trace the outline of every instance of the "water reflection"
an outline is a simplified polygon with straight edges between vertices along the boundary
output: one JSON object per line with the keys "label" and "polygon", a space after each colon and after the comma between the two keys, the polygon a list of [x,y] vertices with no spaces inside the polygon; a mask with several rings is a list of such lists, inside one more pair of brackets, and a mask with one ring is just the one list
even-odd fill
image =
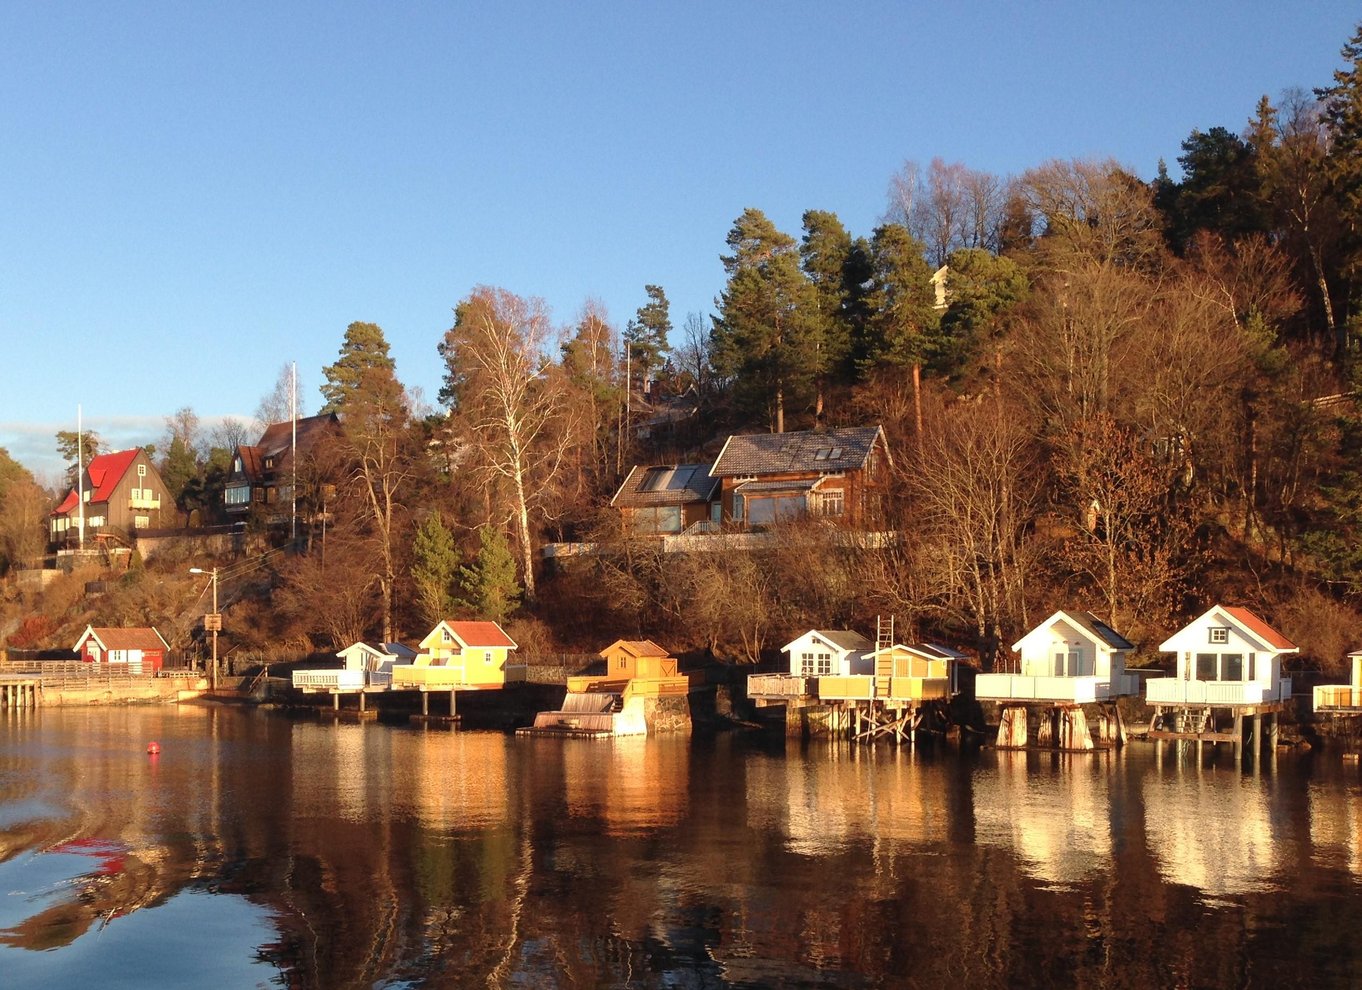
{"label": "water reflection", "polygon": [[1150,813],[1147,828],[1148,843],[1164,878],[1170,883],[1185,884],[1213,899],[1271,890],[1278,884],[1289,833],[1270,813],[1278,779],[1273,775],[1248,775],[1227,754],[1182,743],[1163,744],[1168,752],[1144,782],[1144,802]]}
{"label": "water reflection", "polygon": [[[232,710],[191,707],[54,711],[0,724],[0,981],[5,987],[90,982],[150,986],[287,984],[292,987],[450,986],[1144,986],[1345,985],[1362,979],[1358,956],[1345,935],[1360,925],[1358,778],[1290,762],[1255,777],[1215,759],[1156,759],[1152,746],[1094,758],[790,744],[738,736],[586,742],[288,718]],[[161,756],[146,756],[148,740],[160,740]]]}
{"label": "water reflection", "polygon": [[1069,886],[1111,869],[1113,850],[1110,783],[1113,773],[1113,754],[1053,754],[995,751],[976,776],[974,792],[978,842],[1016,852],[1023,870],[1031,877],[1052,885]]}

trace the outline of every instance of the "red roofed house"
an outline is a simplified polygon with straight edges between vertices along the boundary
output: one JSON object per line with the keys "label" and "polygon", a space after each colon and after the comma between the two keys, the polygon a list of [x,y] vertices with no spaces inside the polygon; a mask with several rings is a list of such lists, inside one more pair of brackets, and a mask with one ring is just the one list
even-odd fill
{"label": "red roofed house", "polygon": [[[1291,700],[1291,678],[1281,676],[1282,655],[1297,652],[1297,646],[1247,608],[1215,606],[1174,634],[1159,647],[1176,656],[1175,676],[1147,680],[1145,701],[1156,709],[1148,737],[1155,739],[1193,738],[1206,741],[1243,743],[1243,717],[1251,717],[1250,730],[1257,727],[1259,716],[1268,716],[1266,740],[1275,743],[1277,713]],[[1233,730],[1226,730],[1228,719],[1233,719]]]}
{"label": "red roofed house", "polygon": [[420,649],[412,664],[394,664],[392,668],[392,688],[397,689],[455,689],[499,688],[509,681],[524,680],[525,666],[509,664],[509,653],[518,647],[497,623],[488,621],[466,621],[442,620],[420,643]]}
{"label": "red roofed house", "polygon": [[168,644],[154,627],[136,627],[118,628],[88,626],[73,647],[83,661],[92,663],[125,664],[131,669],[146,673],[158,672],[163,666]]}
{"label": "red roofed house", "polygon": [[128,542],[135,531],[161,525],[162,513],[174,512],[174,504],[161,477],[142,448],[97,455],[84,468],[80,484],[70,490],[63,500],[50,514],[49,525],[50,543],[55,546],[74,546],[80,544],[82,527],[85,541],[113,534]]}

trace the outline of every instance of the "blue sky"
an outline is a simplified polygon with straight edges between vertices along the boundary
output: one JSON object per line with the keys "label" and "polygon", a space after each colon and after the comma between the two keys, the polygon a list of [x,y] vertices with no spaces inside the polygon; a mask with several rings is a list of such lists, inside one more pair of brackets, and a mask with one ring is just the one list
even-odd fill
{"label": "blue sky", "polygon": [[351,320],[375,321],[386,330],[402,381],[434,402],[442,371],[436,349],[457,302],[479,283],[545,299],[564,324],[592,297],[622,326],[644,300],[645,282],[664,286],[678,327],[689,311],[708,314],[723,283],[724,236],[744,207],[757,206],[793,235],[806,208],[834,210],[854,233],[867,235],[885,210],[888,179],[906,160],[944,159],[1007,175],[1056,157],[1111,156],[1148,178],[1162,156],[1175,171],[1180,142],[1195,128],[1242,128],[1260,95],[1326,84],[1362,11],[1352,2],[914,3],[354,3],[12,3],[0,10],[0,446],[48,480],[58,473],[53,434],[83,419],[117,448],[157,441],[174,410],[190,405],[206,423],[225,415],[248,419],[285,364],[296,360],[307,410]]}

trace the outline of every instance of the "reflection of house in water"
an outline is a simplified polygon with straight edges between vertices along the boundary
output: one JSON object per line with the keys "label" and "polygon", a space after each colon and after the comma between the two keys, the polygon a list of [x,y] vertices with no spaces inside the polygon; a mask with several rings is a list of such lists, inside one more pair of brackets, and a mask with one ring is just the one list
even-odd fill
{"label": "reflection of house in water", "polygon": [[609,833],[644,833],[678,824],[687,809],[690,750],[685,737],[653,740],[638,737],[615,739],[603,744],[570,743],[553,746],[562,756],[548,755],[548,759],[561,759],[566,806],[574,817],[599,819]]}
{"label": "reflection of house in water", "polygon": [[1067,758],[1057,772],[1043,773],[1028,764],[1037,757],[1019,752],[998,752],[996,773],[979,773],[975,778],[976,842],[1015,850],[1023,870],[1040,881],[1060,885],[1074,885],[1093,875],[1111,869],[1113,852],[1110,763]]}
{"label": "reflection of house in water", "polygon": [[[430,829],[482,829],[506,824],[513,791],[508,775],[508,749],[514,742],[501,733],[464,733],[435,730],[392,733],[390,769],[392,812],[402,817],[410,816]],[[450,774],[450,767],[476,768],[476,772]]]}
{"label": "reflection of house in water", "polygon": [[1312,782],[1309,792],[1310,836],[1314,859],[1319,866],[1346,870],[1355,877],[1362,877],[1362,804],[1355,786],[1341,788],[1336,781],[1326,783]]}
{"label": "reflection of house in water", "polygon": [[1193,762],[1171,759],[1161,760],[1161,771],[1147,775],[1143,784],[1146,814],[1146,840],[1165,882],[1193,886],[1209,897],[1226,897],[1273,889],[1283,859],[1270,810],[1271,778],[1246,779],[1238,773],[1227,774],[1201,765],[1193,749]]}

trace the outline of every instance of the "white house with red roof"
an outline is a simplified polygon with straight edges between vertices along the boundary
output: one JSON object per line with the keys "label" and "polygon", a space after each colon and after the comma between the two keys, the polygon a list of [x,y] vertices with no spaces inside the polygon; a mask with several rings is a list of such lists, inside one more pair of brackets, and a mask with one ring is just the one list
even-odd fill
{"label": "white house with red roof", "polygon": [[169,645],[154,627],[87,627],[73,647],[84,662],[125,665],[132,672],[153,673],[162,668]]}
{"label": "white house with red roof", "polygon": [[96,455],[86,464],[78,483],[49,515],[49,542],[55,546],[71,546],[112,535],[126,542],[139,530],[162,526],[163,514],[174,512],[174,503],[159,473],[143,448]]}
{"label": "white house with red roof", "polygon": [[510,664],[509,656],[518,646],[495,621],[460,621],[447,619],[440,622],[419,644],[419,651],[411,664],[393,664],[392,669],[392,688],[397,689],[494,689],[512,681],[524,681],[525,665]]}
{"label": "white house with red roof", "polygon": [[1176,675],[1146,681],[1146,699],[1149,704],[1224,706],[1252,706],[1285,702],[1291,698],[1291,678],[1281,676],[1282,656],[1298,651],[1294,643],[1247,608],[1216,605],[1167,639],[1159,649],[1176,655]]}

